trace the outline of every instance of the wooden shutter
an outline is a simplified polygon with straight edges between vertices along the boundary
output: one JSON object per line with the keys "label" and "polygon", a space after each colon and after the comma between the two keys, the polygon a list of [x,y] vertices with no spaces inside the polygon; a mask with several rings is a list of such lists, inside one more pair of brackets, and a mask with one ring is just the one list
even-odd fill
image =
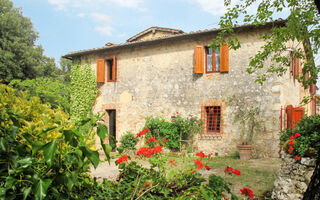
{"label": "wooden shutter", "polygon": [[203,74],[204,72],[204,46],[196,45],[194,48],[194,73],[199,74]]}
{"label": "wooden shutter", "polygon": [[293,75],[294,63],[293,54],[291,51],[290,56],[291,62],[290,67],[290,71],[291,75]]}
{"label": "wooden shutter", "polygon": [[117,66],[116,58],[117,57],[113,56],[112,71],[112,81],[116,81],[116,76],[117,72],[116,74]]}
{"label": "wooden shutter", "polygon": [[300,68],[299,70],[300,66],[299,68],[300,65],[299,58],[295,58],[295,65],[296,77],[299,76],[300,72]]}
{"label": "wooden shutter", "polygon": [[228,42],[226,42],[223,46],[221,43],[220,52],[220,72],[228,72],[229,70],[229,53]]}
{"label": "wooden shutter", "polygon": [[286,108],[287,120],[287,127],[285,128],[292,128],[292,114],[293,106],[292,105],[288,105]]}
{"label": "wooden shutter", "polygon": [[303,117],[303,108],[293,108],[292,113],[292,129],[294,129],[296,124],[300,123],[299,122]]}
{"label": "wooden shutter", "polygon": [[103,59],[97,59],[97,82],[102,83],[106,82],[105,81],[105,60]]}

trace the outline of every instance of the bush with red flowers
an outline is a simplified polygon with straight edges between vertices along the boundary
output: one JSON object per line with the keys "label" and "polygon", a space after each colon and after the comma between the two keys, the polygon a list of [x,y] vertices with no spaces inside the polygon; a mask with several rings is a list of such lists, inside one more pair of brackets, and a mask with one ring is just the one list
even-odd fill
{"label": "bush with red flowers", "polygon": [[320,115],[312,115],[314,116],[307,117],[300,120],[298,124],[296,124],[294,130],[290,129],[286,129],[281,132],[280,140],[283,145],[283,150],[293,156],[299,161],[301,157],[307,157],[316,158],[320,150]]}
{"label": "bush with red flowers", "polygon": [[[206,170],[211,170],[211,167],[203,163],[202,159],[210,157],[202,152],[199,152],[199,158],[194,160],[195,165],[195,169],[178,171],[172,167],[176,166],[175,160],[169,160],[162,152],[162,146],[163,140],[157,139],[155,136],[148,139],[148,144],[153,143],[153,147],[143,146],[137,152],[137,156],[148,160],[151,166],[147,168],[141,166],[135,161],[131,161],[127,155],[122,156],[115,162],[119,165],[120,173],[116,182],[109,181],[105,182],[106,188],[104,188],[106,192],[106,198],[113,199],[136,199],[138,198],[145,199],[205,199],[208,197],[215,199],[221,199],[225,195],[229,193],[233,200],[238,198],[231,193],[229,188],[229,184],[225,182],[222,178],[214,175],[213,174],[209,176],[209,182],[208,184],[198,171],[203,170],[204,166]],[[170,167],[164,167],[170,162]]]}
{"label": "bush with red flowers", "polygon": [[249,198],[253,199],[254,197],[253,191],[249,188],[244,187],[243,189],[240,189],[241,195],[243,195]]}

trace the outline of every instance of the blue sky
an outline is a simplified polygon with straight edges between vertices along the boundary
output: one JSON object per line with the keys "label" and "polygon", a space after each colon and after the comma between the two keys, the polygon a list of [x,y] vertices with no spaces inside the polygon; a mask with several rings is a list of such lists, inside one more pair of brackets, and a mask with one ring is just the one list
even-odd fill
{"label": "blue sky", "polygon": [[180,29],[187,32],[217,27],[218,20],[225,10],[223,4],[223,0],[13,0],[14,6],[22,8],[23,16],[30,17],[35,28],[39,33],[39,40],[36,42],[44,47],[46,56],[55,57],[57,63],[61,56],[71,51],[99,47],[103,46],[107,42],[122,43],[134,35],[152,26],[157,26]]}
{"label": "blue sky", "polygon": [[[44,47],[46,56],[55,57],[57,63],[62,55],[72,51],[94,48],[104,46],[107,42],[122,43],[134,35],[152,26],[157,26],[180,29],[186,32],[201,30],[205,29],[218,28],[219,17],[222,16],[226,9],[223,4],[224,0],[12,0],[15,7],[21,7],[24,16],[30,17],[35,28],[39,33],[39,40],[36,42]],[[320,65],[320,56],[316,54],[316,63]],[[286,13],[277,16],[285,18]],[[234,0],[231,2],[239,2],[239,0]],[[252,11],[257,7],[253,6]]]}

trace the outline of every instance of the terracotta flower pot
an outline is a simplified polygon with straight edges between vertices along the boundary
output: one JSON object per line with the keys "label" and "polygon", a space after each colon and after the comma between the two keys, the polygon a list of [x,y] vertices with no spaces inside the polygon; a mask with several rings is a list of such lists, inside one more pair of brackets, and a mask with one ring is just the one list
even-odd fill
{"label": "terracotta flower pot", "polygon": [[237,147],[239,151],[240,156],[240,160],[250,160],[251,158],[251,152],[253,148],[252,145],[238,145]]}

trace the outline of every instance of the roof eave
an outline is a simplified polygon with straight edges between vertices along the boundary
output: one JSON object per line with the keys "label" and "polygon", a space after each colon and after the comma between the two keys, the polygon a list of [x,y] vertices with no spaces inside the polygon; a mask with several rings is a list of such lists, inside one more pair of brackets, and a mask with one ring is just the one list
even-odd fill
{"label": "roof eave", "polygon": [[[106,46],[98,48],[71,52],[61,57],[64,58],[71,59],[85,55],[93,53],[97,53],[109,50],[114,50],[129,47],[134,47],[143,45],[152,44],[163,41],[168,41],[172,40],[190,38],[208,34],[217,33],[225,29],[211,29],[213,30],[209,30],[197,32],[193,32],[185,34],[174,35],[166,37],[154,39],[155,40],[149,40],[133,42],[120,44],[119,45],[111,46],[106,47]],[[244,30],[250,28],[257,28],[275,26],[285,26],[287,20],[278,20],[270,22],[269,22],[264,25],[260,26],[253,25],[251,24],[238,26],[233,28],[235,31],[239,31]]]}

